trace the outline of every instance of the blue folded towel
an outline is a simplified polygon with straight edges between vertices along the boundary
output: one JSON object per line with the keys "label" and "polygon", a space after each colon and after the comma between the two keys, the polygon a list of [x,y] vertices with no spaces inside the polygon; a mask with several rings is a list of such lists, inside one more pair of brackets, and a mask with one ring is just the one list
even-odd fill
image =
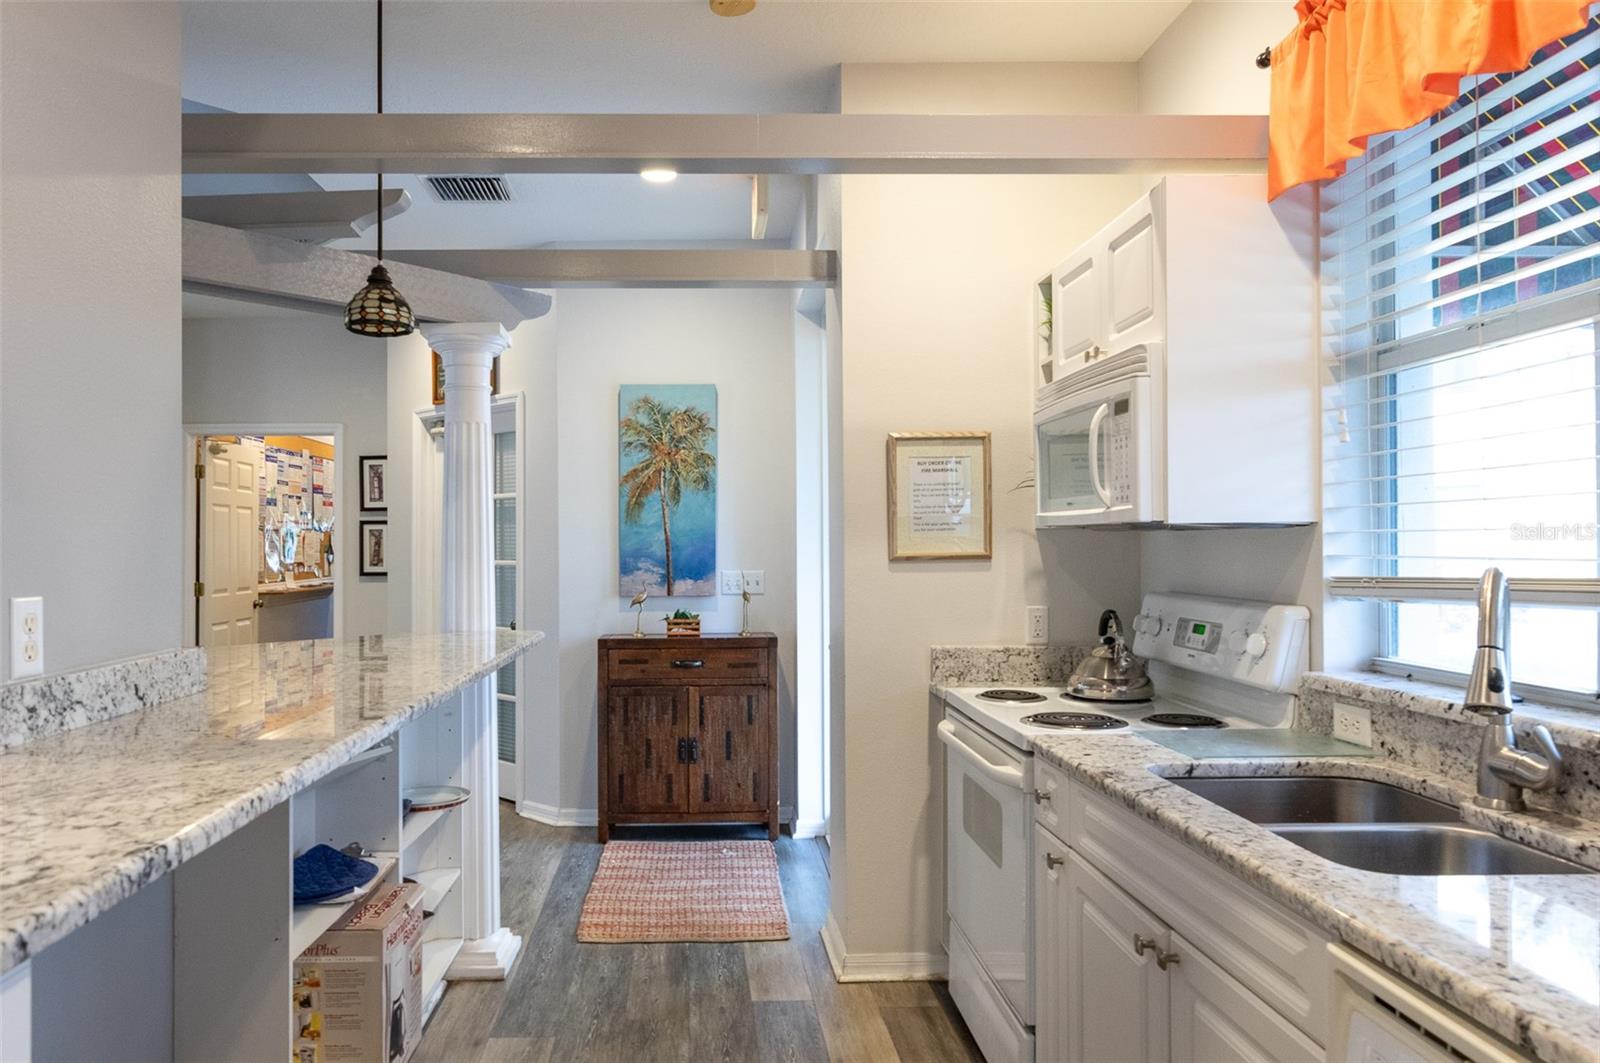
{"label": "blue folded towel", "polygon": [[294,904],[315,903],[331,899],[367,883],[376,875],[378,868],[374,863],[343,853],[325,844],[318,844],[293,860]]}

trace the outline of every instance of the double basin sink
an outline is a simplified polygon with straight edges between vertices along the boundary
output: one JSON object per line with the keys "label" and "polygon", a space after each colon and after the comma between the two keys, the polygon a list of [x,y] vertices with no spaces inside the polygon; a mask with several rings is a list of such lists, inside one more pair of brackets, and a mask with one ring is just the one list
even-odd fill
{"label": "double basin sink", "polygon": [[1465,824],[1455,807],[1380,782],[1336,777],[1218,777],[1167,780],[1330,861],[1359,869],[1387,874],[1428,876],[1469,875],[1594,874],[1593,870]]}

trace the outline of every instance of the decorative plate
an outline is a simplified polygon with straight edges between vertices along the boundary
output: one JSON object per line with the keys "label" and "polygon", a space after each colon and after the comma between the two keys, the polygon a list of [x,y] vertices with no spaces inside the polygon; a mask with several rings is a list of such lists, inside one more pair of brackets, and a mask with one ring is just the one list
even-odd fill
{"label": "decorative plate", "polygon": [[414,812],[430,811],[454,807],[463,803],[471,797],[470,790],[454,786],[410,787],[404,791],[402,797],[410,802],[409,811]]}

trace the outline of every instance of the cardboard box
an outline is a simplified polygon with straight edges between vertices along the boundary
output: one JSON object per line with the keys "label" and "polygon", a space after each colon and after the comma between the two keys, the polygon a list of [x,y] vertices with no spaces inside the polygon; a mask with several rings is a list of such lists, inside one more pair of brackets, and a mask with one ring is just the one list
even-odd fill
{"label": "cardboard box", "polygon": [[421,1035],[422,888],[414,883],[381,890],[346,916],[295,959],[292,1004],[295,1027],[293,1063],[406,1063]]}

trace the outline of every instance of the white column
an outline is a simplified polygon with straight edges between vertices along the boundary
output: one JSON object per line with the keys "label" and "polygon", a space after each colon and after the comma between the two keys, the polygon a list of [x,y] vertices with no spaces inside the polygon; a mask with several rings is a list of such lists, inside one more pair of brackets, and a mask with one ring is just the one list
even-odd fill
{"label": "white column", "polygon": [[[494,626],[493,539],[493,438],[490,379],[493,359],[510,345],[510,337],[498,323],[423,325],[422,333],[442,360],[444,376],[443,551],[441,630],[448,632],[493,632]],[[462,891],[464,946],[446,974],[453,979],[500,979],[508,975],[523,942],[500,923],[500,879],[494,679],[489,677],[462,690],[462,775],[474,796],[462,809],[463,873],[457,888]]]}

